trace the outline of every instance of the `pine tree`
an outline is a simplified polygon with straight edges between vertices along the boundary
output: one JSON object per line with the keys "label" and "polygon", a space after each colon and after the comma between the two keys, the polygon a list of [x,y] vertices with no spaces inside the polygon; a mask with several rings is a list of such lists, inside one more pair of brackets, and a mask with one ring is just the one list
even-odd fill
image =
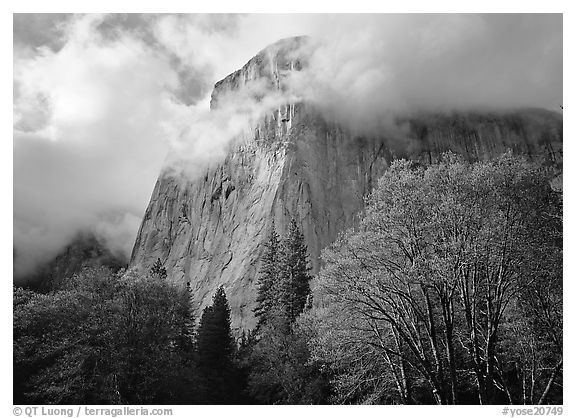
{"label": "pine tree", "polygon": [[290,323],[292,323],[299,314],[303,312],[310,290],[309,282],[311,278],[309,272],[307,248],[303,234],[300,230],[295,220],[291,220],[288,233],[281,245],[281,250],[279,254],[279,273],[281,286],[280,299]]}
{"label": "pine tree", "polygon": [[188,282],[186,288],[178,292],[177,299],[179,312],[185,320],[180,323],[181,324],[175,339],[175,346],[180,351],[187,354],[191,354],[194,350],[195,320],[193,309],[192,291]]}
{"label": "pine tree", "polygon": [[287,233],[280,242],[275,232],[271,231],[263,257],[259,280],[259,290],[255,312],[259,320],[256,330],[256,338],[247,345],[243,351],[244,361],[249,371],[248,383],[251,396],[256,400],[263,403],[281,403],[308,402],[317,398],[307,393],[316,383],[316,376],[313,384],[308,387],[307,380],[311,375],[307,361],[309,357],[306,342],[298,333],[295,320],[312,301],[309,284],[310,279],[305,238],[293,219]]}
{"label": "pine tree", "polygon": [[233,386],[236,374],[234,362],[235,342],[231,332],[230,310],[224,289],[221,285],[217,290],[213,298],[213,304],[204,309],[200,322],[197,335],[197,361],[204,381],[206,402],[214,404],[235,403],[237,390]]}
{"label": "pine tree", "polygon": [[278,235],[275,231],[274,222],[271,227],[262,258],[257,285],[258,289],[258,294],[256,300],[256,306],[254,310],[254,314],[258,319],[257,330],[267,321],[268,317],[274,306],[278,302],[279,290],[279,256],[280,244]]}
{"label": "pine tree", "polygon": [[259,330],[269,319],[274,310],[274,315],[286,317],[288,326],[303,311],[310,293],[309,283],[310,279],[307,257],[307,248],[304,237],[295,220],[291,220],[287,236],[280,242],[272,224],[272,226],[262,259],[258,283],[258,294],[254,311],[258,321],[256,330]]}
{"label": "pine tree", "polygon": [[223,286],[219,286],[213,298],[213,304],[205,308],[203,312],[198,330],[197,346],[199,359],[203,365],[213,368],[217,368],[228,361],[233,356],[235,344],[231,332],[230,309]]}
{"label": "pine tree", "polygon": [[156,276],[162,279],[164,279],[167,277],[167,273],[166,269],[160,259],[159,257],[156,262],[153,265],[150,270],[150,274],[154,276]]}

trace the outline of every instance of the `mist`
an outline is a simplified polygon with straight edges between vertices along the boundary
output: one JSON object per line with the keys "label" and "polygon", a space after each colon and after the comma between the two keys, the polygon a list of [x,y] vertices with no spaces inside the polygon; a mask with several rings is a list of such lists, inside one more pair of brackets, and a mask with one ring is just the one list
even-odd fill
{"label": "mist", "polygon": [[[61,251],[81,231],[91,231],[113,252],[129,256],[140,221],[159,173],[164,167],[193,180],[208,165],[222,161],[228,150],[258,119],[283,102],[307,101],[316,104],[328,117],[356,130],[375,132],[388,127],[396,117],[418,112],[529,107],[557,109],[562,102],[562,15],[60,15],[49,18],[15,17],[14,64],[14,218],[15,278],[26,277]],[[214,83],[242,66],[261,49],[281,38],[306,34],[312,38],[301,53],[307,56],[308,67],[288,77],[289,93],[276,91],[261,83],[250,84],[244,90],[230,94],[219,108],[210,112],[209,101]]]}
{"label": "mist", "polygon": [[294,74],[292,82],[294,89],[306,100],[317,104],[330,116],[341,123],[347,123],[354,128],[373,131],[384,128],[398,116],[405,116],[420,112],[438,112],[539,107],[558,111],[562,102],[562,15],[428,15],[414,15],[328,16],[316,29],[306,52],[309,56],[309,64],[304,71]]}

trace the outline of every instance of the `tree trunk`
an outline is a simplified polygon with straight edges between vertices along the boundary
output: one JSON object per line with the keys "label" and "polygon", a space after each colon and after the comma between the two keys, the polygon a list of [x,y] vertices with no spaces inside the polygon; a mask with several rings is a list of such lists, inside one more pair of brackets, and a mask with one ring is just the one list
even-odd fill
{"label": "tree trunk", "polygon": [[450,404],[457,404],[457,384],[455,360],[453,337],[453,326],[452,301],[448,296],[444,295],[441,299],[443,316],[445,328],[445,342],[448,361],[450,388]]}
{"label": "tree trunk", "polygon": [[546,400],[547,397],[556,378],[559,373],[563,363],[563,359],[561,359],[554,369],[548,381],[548,383],[544,391],[539,400],[538,405],[543,405]]}
{"label": "tree trunk", "polygon": [[451,401],[452,404],[457,404],[457,382],[455,360],[454,347],[453,342],[452,329],[448,330],[447,328],[446,343],[448,355],[448,359],[450,379]]}
{"label": "tree trunk", "polygon": [[428,292],[423,287],[422,291],[425,297],[428,317],[429,337],[433,355],[438,383],[434,394],[440,399],[441,404],[447,404],[446,395],[445,383],[442,362],[439,356],[438,339],[432,306]]}

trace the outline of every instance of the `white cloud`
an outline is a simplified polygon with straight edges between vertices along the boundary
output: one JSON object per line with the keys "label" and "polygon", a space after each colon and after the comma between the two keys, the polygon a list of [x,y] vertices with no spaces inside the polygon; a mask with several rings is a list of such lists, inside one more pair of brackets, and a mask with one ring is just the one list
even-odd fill
{"label": "white cloud", "polygon": [[380,129],[395,116],[422,110],[429,111],[466,110],[490,107],[543,107],[557,109],[562,99],[562,15],[455,15],[404,15],[334,16],[319,21],[314,30],[315,41],[308,68],[294,77],[295,88],[306,94],[306,99],[315,102],[335,118],[347,121],[356,127]]}
{"label": "white cloud", "polygon": [[297,102],[301,98],[292,94],[272,89],[268,82],[262,79],[249,82],[239,90],[222,92],[218,99],[219,105],[214,109],[210,110],[202,104],[185,108],[173,103],[172,112],[173,118],[166,130],[171,146],[171,152],[166,163],[173,171],[190,179],[200,175],[207,165],[223,160],[230,147],[240,141],[252,137],[255,124],[265,116],[281,105],[290,102]]}
{"label": "white cloud", "polygon": [[[123,252],[128,253],[136,231],[134,217],[141,217],[168,147],[162,139],[163,131],[160,123],[168,117],[165,101],[177,82],[177,77],[164,58],[137,39],[127,36],[117,41],[105,41],[93,30],[100,17],[91,16],[74,20],[68,32],[68,41],[58,53],[45,49],[32,58],[17,59],[14,64],[14,78],[19,90],[14,104],[15,116],[14,149],[14,243],[17,253],[15,275],[29,272],[36,264],[52,257],[80,230],[96,229],[108,243],[111,230],[103,224],[114,225],[114,234],[124,230],[124,237],[115,239],[123,242]],[[108,213],[115,213],[114,221],[106,221]]]}

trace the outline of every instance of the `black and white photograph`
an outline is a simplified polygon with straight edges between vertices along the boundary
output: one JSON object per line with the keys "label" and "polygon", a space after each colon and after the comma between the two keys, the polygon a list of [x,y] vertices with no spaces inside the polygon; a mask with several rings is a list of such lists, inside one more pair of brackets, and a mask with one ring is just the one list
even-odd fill
{"label": "black and white photograph", "polygon": [[[12,363],[12,404],[5,416],[171,415],[201,417],[191,405],[381,405],[380,417],[417,406],[437,417],[447,412],[440,404],[493,408],[484,416],[564,415],[564,391],[563,150],[563,13],[13,13],[12,270]],[[162,406],[189,406],[184,415]]]}

